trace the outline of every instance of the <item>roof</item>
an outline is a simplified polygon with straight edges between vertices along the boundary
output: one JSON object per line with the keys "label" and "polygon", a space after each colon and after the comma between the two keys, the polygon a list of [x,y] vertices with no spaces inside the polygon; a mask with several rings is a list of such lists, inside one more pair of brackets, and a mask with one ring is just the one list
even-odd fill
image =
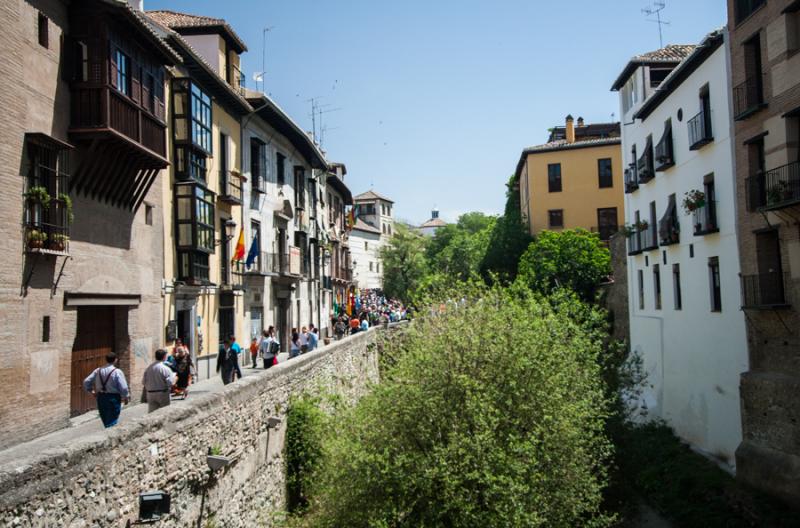
{"label": "roof", "polygon": [[708,34],[694,49],[661,83],[655,91],[642,105],[632,118],[644,120],[679,86],[715,51],[724,43],[724,29],[718,29]]}
{"label": "roof", "polygon": [[255,109],[255,113],[265,122],[280,134],[287,138],[290,142],[306,160],[312,168],[328,170],[328,163],[323,154],[316,144],[290,116],[272,99],[262,92],[253,91],[249,89],[245,91],[248,101]]}
{"label": "roof", "polygon": [[345,205],[353,205],[353,200],[352,193],[343,181],[335,174],[329,173],[326,180],[327,184],[342,195],[343,201]]}
{"label": "roof", "polygon": [[420,225],[419,228],[433,228],[446,226],[447,222],[440,218],[432,218]]}
{"label": "roof", "polygon": [[359,218],[356,218],[356,221],[353,230],[356,230],[366,232],[375,233],[380,235],[381,231],[375,227],[367,223]]}
{"label": "roof", "polygon": [[219,103],[224,103],[230,108],[243,115],[249,114],[253,110],[247,100],[219,75],[217,71],[178,33],[163,25],[148,13],[142,17],[148,18],[149,24],[164,42],[168,43],[176,49],[184,65],[193,79],[201,83],[204,89],[210,91]]}
{"label": "roof", "polygon": [[621,137],[611,137],[607,138],[601,138],[578,141],[569,144],[566,140],[562,140],[529,147],[523,150],[520,156],[514,176],[514,180],[519,180],[520,173],[528,155],[549,152],[577,149],[598,147],[619,144],[621,143]]}
{"label": "roof", "polygon": [[356,202],[362,201],[373,200],[380,200],[385,201],[390,203],[394,203],[394,201],[379,194],[372,190],[367,191],[358,195],[353,198]]}
{"label": "roof", "polygon": [[139,31],[144,37],[152,42],[154,50],[167,59],[166,64],[172,65],[180,62],[180,56],[161,38],[148,19],[139,10],[135,9],[129,4],[127,0],[101,0],[101,3],[120,10]]}
{"label": "roof", "polygon": [[672,44],[659,49],[632,57],[623,70],[614,82],[611,89],[614,91],[622,87],[636,68],[643,65],[677,65],[695,49],[696,45],[692,44],[686,45],[683,44],[679,45]]}
{"label": "roof", "polygon": [[[620,122],[613,122],[611,123],[596,123],[580,126],[574,126],[575,137],[578,141],[582,138],[589,139],[618,136],[620,135]],[[547,141],[552,142],[566,138],[566,126],[558,126],[551,129],[550,137]]]}
{"label": "roof", "polygon": [[167,10],[154,10],[152,11],[146,11],[148,15],[155,18],[158,22],[182,34],[207,34],[210,30],[223,36],[235,49],[238,54],[247,51],[247,47],[243,40],[239,37],[229,24],[223,19],[209,17]]}

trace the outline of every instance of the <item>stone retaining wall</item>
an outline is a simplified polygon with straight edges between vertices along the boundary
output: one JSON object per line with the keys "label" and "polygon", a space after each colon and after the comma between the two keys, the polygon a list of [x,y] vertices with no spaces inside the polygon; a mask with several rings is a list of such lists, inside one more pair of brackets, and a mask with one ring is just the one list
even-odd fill
{"label": "stone retaining wall", "polygon": [[[138,517],[138,496],[141,491],[160,489],[172,494],[172,514],[155,526],[196,526],[200,513],[201,492],[208,477],[206,456],[209,446],[220,446],[224,455],[234,457],[234,463],[220,473],[217,482],[207,487],[206,511],[216,512],[214,521],[200,526],[229,527],[269,526],[272,514],[282,509],[285,502],[284,440],[286,411],[290,397],[306,391],[331,390],[352,401],[360,397],[379,378],[377,340],[389,329],[359,334],[229,385],[220,392],[190,397],[186,405],[172,406],[136,420],[0,467],[0,526],[43,527],[119,527]],[[284,420],[276,429],[267,429],[267,419],[277,415]]]}

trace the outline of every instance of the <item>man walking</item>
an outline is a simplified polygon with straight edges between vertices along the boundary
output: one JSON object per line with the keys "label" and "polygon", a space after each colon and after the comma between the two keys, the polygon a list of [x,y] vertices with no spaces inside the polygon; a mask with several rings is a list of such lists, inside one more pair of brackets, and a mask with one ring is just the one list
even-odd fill
{"label": "man walking", "polygon": [[171,388],[175,381],[175,376],[172,370],[168,366],[164,364],[167,354],[166,350],[162,349],[158,349],[155,353],[155,360],[145,371],[143,377],[143,396],[142,401],[148,402],[148,414],[156,410],[170,405],[170,394]]}
{"label": "man walking", "polygon": [[123,402],[127,404],[129,400],[129,389],[123,372],[117,366],[117,355],[111,351],[106,357],[107,366],[95,369],[84,381],[83,386],[86,391],[95,395],[99,414],[105,428],[111,427],[117,424]]}
{"label": "man walking", "polygon": [[317,348],[319,339],[317,331],[313,323],[310,323],[307,335],[308,347],[308,351],[311,352]]}
{"label": "man walking", "polygon": [[217,361],[216,371],[220,373],[224,384],[226,385],[234,381],[237,370],[240,378],[242,373],[239,371],[237,354],[232,346],[233,343],[231,337],[225,339],[219,350]]}

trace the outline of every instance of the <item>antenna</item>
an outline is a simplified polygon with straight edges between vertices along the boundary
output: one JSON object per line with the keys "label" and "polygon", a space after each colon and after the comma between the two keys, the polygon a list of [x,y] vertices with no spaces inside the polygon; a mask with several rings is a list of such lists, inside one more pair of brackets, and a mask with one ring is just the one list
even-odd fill
{"label": "antenna", "polygon": [[665,9],[665,0],[660,1],[656,0],[652,5],[642,9],[641,12],[648,17],[655,15],[656,19],[648,18],[647,20],[658,24],[660,47],[663,47],[663,38],[662,27],[665,25],[670,25],[670,22],[661,20],[660,12]]}
{"label": "antenna", "polygon": [[266,92],[264,83],[264,79],[266,74],[265,62],[266,50],[266,34],[270,31],[276,27],[274,26],[270,26],[268,27],[264,27],[262,31],[262,66],[261,71],[253,74],[254,81],[256,82],[256,89],[258,89],[258,81],[260,80],[262,83],[262,92]]}
{"label": "antenna", "polygon": [[[319,104],[319,100],[321,97],[317,96],[309,99],[306,101],[311,103],[312,132],[315,141],[317,141],[317,119],[319,122],[320,136],[324,135],[324,130],[326,129],[323,125],[323,121],[322,116],[328,113],[342,110],[342,107],[332,108],[327,108],[333,105],[331,104]],[[331,128],[327,128],[328,131],[333,129]]]}

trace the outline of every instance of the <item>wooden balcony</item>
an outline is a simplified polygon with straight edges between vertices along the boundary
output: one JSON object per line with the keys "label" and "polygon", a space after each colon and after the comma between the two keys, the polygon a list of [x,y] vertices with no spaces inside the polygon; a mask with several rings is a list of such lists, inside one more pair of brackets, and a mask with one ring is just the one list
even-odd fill
{"label": "wooden balcony", "polygon": [[242,188],[241,179],[237,172],[226,170],[220,170],[219,193],[218,200],[234,205],[240,205],[242,202]]}

